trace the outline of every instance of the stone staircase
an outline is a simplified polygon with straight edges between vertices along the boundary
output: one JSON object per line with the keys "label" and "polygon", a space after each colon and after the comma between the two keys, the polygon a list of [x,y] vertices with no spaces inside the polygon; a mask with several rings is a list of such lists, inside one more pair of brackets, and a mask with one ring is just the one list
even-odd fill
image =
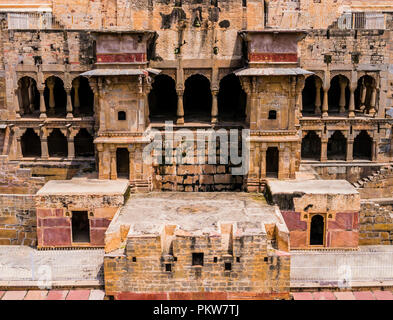
{"label": "stone staircase", "polygon": [[393,177],[393,164],[389,164],[389,165],[384,166],[379,170],[364,178],[360,179],[352,184],[356,189],[365,188],[370,182],[374,182],[379,181],[388,177],[391,176]]}

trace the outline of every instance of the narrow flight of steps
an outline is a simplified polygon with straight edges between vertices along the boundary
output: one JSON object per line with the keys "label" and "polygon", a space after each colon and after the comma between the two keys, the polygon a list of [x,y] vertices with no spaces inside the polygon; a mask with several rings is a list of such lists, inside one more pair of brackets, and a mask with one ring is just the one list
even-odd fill
{"label": "narrow flight of steps", "polygon": [[357,189],[365,187],[367,183],[380,180],[387,177],[389,175],[393,175],[393,164],[390,164],[383,167],[379,170],[364,178],[360,179],[352,184]]}

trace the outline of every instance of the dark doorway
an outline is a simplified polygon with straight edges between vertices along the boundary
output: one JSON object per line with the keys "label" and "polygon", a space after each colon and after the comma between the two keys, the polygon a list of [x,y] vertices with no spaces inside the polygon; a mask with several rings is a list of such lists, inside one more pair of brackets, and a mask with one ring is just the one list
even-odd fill
{"label": "dark doorway", "polygon": [[333,135],[329,138],[327,148],[327,156],[328,160],[346,160],[346,156],[347,140],[341,131],[335,131]]}
{"label": "dark doorway", "polygon": [[68,144],[67,139],[60,130],[60,129],[55,128],[48,137],[47,142],[48,142],[48,146],[49,156],[52,157],[67,157],[68,155]]}
{"label": "dark doorway", "polygon": [[149,105],[150,121],[155,122],[163,122],[167,120],[171,120],[175,121],[177,113],[177,100],[176,85],[174,80],[170,76],[164,75],[159,75],[154,78],[154,82],[152,84],[152,89],[149,94],[148,99]]}
{"label": "dark doorway", "polygon": [[365,130],[362,130],[357,136],[354,140],[353,149],[353,157],[354,159],[367,160],[372,160],[372,139]]}
{"label": "dark doorway", "polygon": [[314,215],[311,220],[310,235],[310,245],[324,245],[324,218],[320,215]]}
{"label": "dark doorway", "polygon": [[192,253],[192,265],[195,266],[203,266],[204,264],[204,254],[202,253]]}
{"label": "dark doorway", "polygon": [[319,107],[321,107],[323,97],[322,80],[317,76],[314,75],[309,77],[305,80],[305,84],[304,88],[302,92],[302,111],[303,115],[314,115],[315,113],[316,96],[317,80],[319,83],[319,94],[320,92],[318,104],[319,102]]}
{"label": "dark doorway", "polygon": [[[90,86],[88,79],[84,77],[80,76],[73,80],[73,86],[71,90],[71,96],[74,116],[89,116],[93,115],[94,111],[94,94]],[[77,95],[75,94],[77,89]]]}
{"label": "dark doorway", "polygon": [[221,121],[244,121],[246,116],[246,101],[247,97],[241,86],[239,78],[233,74],[229,74],[223,78],[220,82],[220,89],[218,95],[218,116]]}
{"label": "dark doorway", "polygon": [[128,149],[124,148],[118,148],[116,152],[117,175],[118,178],[124,178],[129,179],[129,153]]}
{"label": "dark doorway", "polygon": [[21,139],[21,143],[22,153],[23,157],[41,157],[41,143],[40,138],[35,132],[32,128],[28,128],[22,136]]}
{"label": "dark doorway", "polygon": [[[330,88],[328,92],[328,113],[331,114],[339,114],[340,112],[340,98],[341,94],[340,79],[343,81],[346,80],[348,84],[348,80],[345,76],[338,75],[338,76],[333,77],[330,84]],[[345,88],[345,110],[348,110],[349,100],[350,96],[350,92],[348,86],[348,85]]]}
{"label": "dark doorway", "polygon": [[88,212],[86,211],[73,211],[72,214],[72,242],[77,243],[86,243],[90,242],[90,227],[89,223]]}
{"label": "dark doorway", "polygon": [[304,159],[316,160],[320,160],[321,154],[321,140],[319,136],[314,132],[316,131],[309,131],[306,136],[302,139],[301,154],[301,158]]}
{"label": "dark doorway", "polygon": [[19,98],[19,102],[21,113],[21,115],[30,117],[33,116],[39,116],[40,112],[40,94],[37,88],[36,81],[28,76],[21,78],[18,82]]}
{"label": "dark doorway", "polygon": [[87,130],[88,129],[82,128],[74,138],[75,154],[76,157],[90,157],[94,156],[94,147],[93,138]]}
{"label": "dark doorway", "polygon": [[190,122],[194,121],[198,122],[203,121],[211,122],[211,116],[212,98],[209,80],[204,76],[198,74],[189,77],[185,82],[184,101],[184,108],[185,120]]}
{"label": "dark doorway", "polygon": [[266,152],[266,176],[269,177],[276,178],[278,177],[279,161],[279,152],[277,147],[269,147]]}
{"label": "dark doorway", "polygon": [[354,94],[355,94],[355,109],[358,110],[363,111],[365,107],[367,110],[370,106],[372,90],[372,88],[375,83],[375,82],[374,78],[368,75],[364,75],[366,76],[362,76],[358,81],[358,84]]}

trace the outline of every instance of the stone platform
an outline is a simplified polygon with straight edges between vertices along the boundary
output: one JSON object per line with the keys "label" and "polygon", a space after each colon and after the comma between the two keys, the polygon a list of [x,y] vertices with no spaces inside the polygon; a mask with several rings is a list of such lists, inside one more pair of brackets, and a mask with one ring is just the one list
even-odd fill
{"label": "stone platform", "polygon": [[118,242],[121,232],[123,242],[126,238],[125,230],[129,230],[128,236],[160,235],[164,225],[178,225],[180,229],[189,234],[200,236],[206,234],[215,234],[219,233],[220,224],[237,223],[238,226],[248,224],[247,230],[251,233],[256,232],[266,234],[265,225],[276,225],[285,232],[286,228],[285,223],[278,208],[267,204],[265,198],[259,194],[232,192],[224,193],[182,193],[178,192],[158,193],[132,194],[125,205],[113,219],[106,233],[106,252],[114,249],[112,241]]}

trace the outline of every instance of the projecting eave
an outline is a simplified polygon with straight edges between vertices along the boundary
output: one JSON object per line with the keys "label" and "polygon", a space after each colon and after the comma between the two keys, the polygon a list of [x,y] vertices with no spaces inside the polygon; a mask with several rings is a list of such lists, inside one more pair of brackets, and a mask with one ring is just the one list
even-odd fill
{"label": "projecting eave", "polygon": [[142,69],[114,69],[107,68],[103,69],[98,69],[90,70],[79,75],[88,77],[109,76],[129,76],[142,75],[146,76],[150,74],[157,75],[161,73],[161,70],[157,69],[150,68]]}
{"label": "projecting eave", "polygon": [[275,76],[296,75],[309,75],[314,74],[313,72],[300,68],[244,68],[234,71],[234,75],[241,76]]}

